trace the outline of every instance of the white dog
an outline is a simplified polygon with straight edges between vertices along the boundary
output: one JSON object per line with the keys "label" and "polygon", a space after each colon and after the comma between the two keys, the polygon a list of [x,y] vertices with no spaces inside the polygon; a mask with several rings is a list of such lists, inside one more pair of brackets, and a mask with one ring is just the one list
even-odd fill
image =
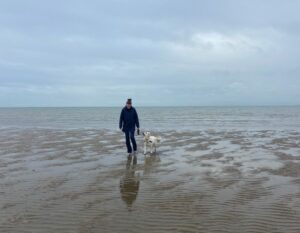
{"label": "white dog", "polygon": [[153,153],[153,148],[155,153],[156,152],[156,148],[157,146],[161,141],[161,137],[157,136],[159,137],[151,136],[150,132],[145,132],[143,133],[144,137],[144,154],[148,153],[147,152],[147,145],[150,146],[150,153]]}

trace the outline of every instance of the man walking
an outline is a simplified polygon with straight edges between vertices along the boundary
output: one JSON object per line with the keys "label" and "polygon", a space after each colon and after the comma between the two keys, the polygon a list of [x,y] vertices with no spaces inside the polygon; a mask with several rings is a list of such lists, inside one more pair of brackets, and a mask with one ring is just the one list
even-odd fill
{"label": "man walking", "polygon": [[132,105],[132,100],[128,99],[126,103],[126,105],[122,110],[120,115],[119,126],[120,130],[122,130],[125,134],[127,150],[130,156],[132,153],[132,149],[131,144],[132,142],[133,149],[135,153],[137,149],[137,146],[134,135],[135,131],[135,127],[137,127],[137,132],[139,135],[139,120],[138,115],[135,109]]}

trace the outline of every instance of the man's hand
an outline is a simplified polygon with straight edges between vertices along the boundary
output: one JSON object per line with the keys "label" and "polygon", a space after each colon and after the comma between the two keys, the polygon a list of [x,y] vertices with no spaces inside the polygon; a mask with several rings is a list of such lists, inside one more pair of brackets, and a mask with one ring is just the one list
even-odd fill
{"label": "man's hand", "polygon": [[140,132],[140,129],[138,127],[137,129],[137,133],[139,136]]}

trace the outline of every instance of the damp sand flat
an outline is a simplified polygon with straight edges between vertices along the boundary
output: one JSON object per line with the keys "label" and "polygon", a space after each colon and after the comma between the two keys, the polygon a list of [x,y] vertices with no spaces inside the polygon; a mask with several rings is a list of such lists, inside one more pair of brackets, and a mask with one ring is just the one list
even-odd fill
{"label": "damp sand flat", "polygon": [[174,131],[166,131],[158,132],[164,139],[156,155],[145,156],[141,153],[142,145],[142,136],[137,136],[140,151],[136,158],[127,159],[123,136],[120,132],[105,130],[83,130],[23,129],[11,128],[1,130],[0,135],[0,232],[83,232],[231,232],[300,232],[300,132],[296,131],[261,130],[255,131],[215,131],[211,130],[178,132]]}

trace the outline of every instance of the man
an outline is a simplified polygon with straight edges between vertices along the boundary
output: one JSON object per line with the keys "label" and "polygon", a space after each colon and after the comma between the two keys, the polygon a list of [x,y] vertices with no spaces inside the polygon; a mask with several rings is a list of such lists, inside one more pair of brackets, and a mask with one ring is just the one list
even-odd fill
{"label": "man", "polygon": [[126,105],[122,110],[120,115],[119,126],[120,130],[122,130],[125,134],[127,150],[128,154],[131,155],[132,151],[131,142],[133,147],[134,153],[135,153],[137,149],[137,146],[134,135],[135,131],[135,127],[137,127],[137,132],[139,135],[139,122],[138,115],[135,109],[132,105],[132,100],[128,99],[126,103]]}

